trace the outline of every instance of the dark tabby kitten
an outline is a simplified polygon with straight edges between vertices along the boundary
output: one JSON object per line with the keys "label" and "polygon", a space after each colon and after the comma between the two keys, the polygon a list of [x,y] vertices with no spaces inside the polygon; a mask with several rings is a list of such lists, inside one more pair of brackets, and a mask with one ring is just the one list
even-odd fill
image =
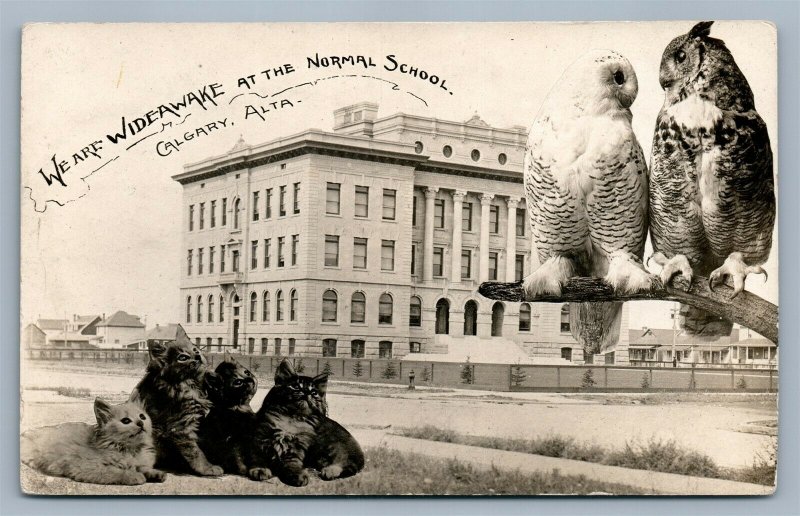
{"label": "dark tabby kitten", "polygon": [[254,450],[259,461],[263,461],[283,483],[294,486],[305,486],[309,480],[308,468],[317,470],[321,479],[330,480],[352,476],[359,472],[364,466],[364,455],[358,443],[348,431],[327,416],[327,404],[325,398],[328,376],[324,374],[314,377],[298,376],[289,361],[283,360],[276,371],[275,385],[268,393],[257,415],[258,422]]}
{"label": "dark tabby kitten", "polygon": [[250,371],[229,355],[214,371],[206,373],[207,392],[213,406],[201,424],[199,434],[199,445],[210,461],[221,465],[225,472],[246,476],[254,480],[265,480],[271,478],[272,474],[268,468],[251,466],[253,437],[256,427],[256,416],[249,404],[257,389],[257,381]]}
{"label": "dark tabby kitten", "polygon": [[166,344],[154,343],[150,349],[150,361],[145,375],[131,394],[131,400],[140,400],[151,417],[153,424],[153,435],[157,453],[157,464],[164,469],[180,470],[188,468],[197,475],[216,476],[223,474],[222,468],[209,462],[197,443],[199,425],[210,409],[211,403],[206,394],[204,381],[206,360],[197,347],[184,337]]}

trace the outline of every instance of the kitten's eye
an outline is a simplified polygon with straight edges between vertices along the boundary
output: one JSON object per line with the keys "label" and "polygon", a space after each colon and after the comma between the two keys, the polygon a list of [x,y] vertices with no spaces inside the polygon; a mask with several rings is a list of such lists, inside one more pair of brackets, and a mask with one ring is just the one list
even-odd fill
{"label": "kitten's eye", "polygon": [[252,376],[251,372],[249,370],[245,370],[245,373],[247,377]]}
{"label": "kitten's eye", "polygon": [[178,357],[178,361],[184,362],[190,359],[190,356],[185,354],[183,354]]}
{"label": "kitten's eye", "polygon": [[676,53],[675,58],[678,63],[682,63],[686,58],[686,53],[682,50],[681,50]]}
{"label": "kitten's eye", "polygon": [[129,424],[133,421],[130,418],[126,417],[124,418],[122,418],[121,421],[124,424]]}
{"label": "kitten's eye", "polygon": [[146,420],[146,416],[144,414],[140,414],[139,417],[142,421]]}
{"label": "kitten's eye", "polygon": [[614,75],[614,80],[616,84],[621,85],[625,82],[625,77],[623,72],[618,70]]}
{"label": "kitten's eye", "polygon": [[238,387],[242,385],[243,381],[239,379],[235,379],[232,383],[232,384],[234,387]]}

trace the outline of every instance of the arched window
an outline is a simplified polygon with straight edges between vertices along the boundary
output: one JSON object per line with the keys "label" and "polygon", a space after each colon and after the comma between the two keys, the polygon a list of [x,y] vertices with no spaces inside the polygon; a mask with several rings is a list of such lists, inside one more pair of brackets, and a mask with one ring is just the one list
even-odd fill
{"label": "arched window", "polygon": [[392,297],[387,293],[385,293],[380,296],[379,301],[379,324],[392,324],[393,310],[393,302]]}
{"label": "arched window", "polygon": [[436,315],[435,334],[449,334],[449,301],[443,298],[436,302]]}
{"label": "arched window", "polygon": [[531,327],[531,306],[527,303],[521,303],[519,311],[519,331],[530,331]]}
{"label": "arched window", "polygon": [[569,304],[565,304],[561,306],[560,317],[560,330],[562,333],[566,333],[570,332],[570,324],[569,315],[570,311],[569,308]]}
{"label": "arched window", "polygon": [[276,321],[283,321],[283,294],[281,289],[276,292]]}
{"label": "arched window", "polygon": [[255,322],[256,318],[257,308],[257,296],[256,292],[252,292],[250,297],[249,318],[249,322]]}
{"label": "arched window", "polygon": [[192,300],[191,296],[187,296],[186,303],[186,320],[187,324],[192,322],[191,316],[192,304]]}
{"label": "arched window", "polygon": [[331,290],[326,290],[323,295],[322,318],[322,322],[337,322],[337,303],[338,297],[335,291]]}
{"label": "arched window", "polygon": [[421,299],[417,296],[412,296],[410,301],[409,322],[409,326],[417,327],[421,326],[422,308],[422,304]]}
{"label": "arched window", "polygon": [[351,322],[356,323],[365,323],[366,298],[364,293],[360,292],[354,292],[351,298]]}
{"label": "arched window", "polygon": [[570,361],[572,360],[572,349],[568,347],[562,347],[561,350],[561,358],[565,360]]}
{"label": "arched window", "polygon": [[240,227],[240,213],[241,205],[240,200],[241,199],[237,198],[234,203],[234,209],[233,207],[234,215],[234,229],[239,229]]}
{"label": "arched window", "polygon": [[224,314],[225,306],[224,299],[222,295],[220,295],[219,300],[219,322],[224,322]]}
{"label": "arched window", "polygon": [[265,322],[269,321],[270,314],[269,309],[270,299],[270,295],[268,291],[263,291],[262,312],[262,321]]}
{"label": "arched window", "polygon": [[322,344],[322,357],[335,357],[337,353],[337,343],[336,339],[323,339]]}
{"label": "arched window", "polygon": [[495,302],[492,308],[492,317],[491,332],[491,336],[502,336],[503,323],[504,317],[504,306],[502,302]]}
{"label": "arched window", "polygon": [[477,334],[478,305],[474,300],[470,300],[465,303],[464,314],[464,336],[473,336]]}
{"label": "arched window", "polygon": [[392,359],[392,342],[388,341],[380,341],[379,344],[379,358],[386,359]]}
{"label": "arched window", "polygon": [[292,289],[290,293],[290,321],[296,321],[297,317],[298,294],[296,290]]}
{"label": "arched window", "polygon": [[214,322],[214,296],[209,294],[208,299],[208,313],[207,318],[208,322]]}
{"label": "arched window", "polygon": [[365,340],[352,340],[351,343],[351,358],[365,358]]}
{"label": "arched window", "polygon": [[202,317],[203,305],[202,296],[197,296],[197,316],[196,321],[199,323],[203,322],[202,321]]}

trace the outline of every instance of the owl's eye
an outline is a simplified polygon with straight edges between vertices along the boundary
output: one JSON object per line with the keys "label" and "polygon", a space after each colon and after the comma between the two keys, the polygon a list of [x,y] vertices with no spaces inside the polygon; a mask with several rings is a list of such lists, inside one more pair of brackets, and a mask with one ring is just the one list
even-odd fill
{"label": "owl's eye", "polygon": [[620,70],[618,70],[618,71],[614,73],[614,80],[616,84],[621,85],[625,82],[625,78],[624,73]]}
{"label": "owl's eye", "polygon": [[686,58],[686,53],[682,50],[680,50],[676,53],[675,58],[678,63],[682,63]]}
{"label": "owl's eye", "polygon": [[243,381],[239,379],[235,379],[232,383],[234,387],[238,387],[242,385]]}
{"label": "owl's eye", "polygon": [[131,423],[131,419],[127,417],[121,419],[121,422],[126,425]]}

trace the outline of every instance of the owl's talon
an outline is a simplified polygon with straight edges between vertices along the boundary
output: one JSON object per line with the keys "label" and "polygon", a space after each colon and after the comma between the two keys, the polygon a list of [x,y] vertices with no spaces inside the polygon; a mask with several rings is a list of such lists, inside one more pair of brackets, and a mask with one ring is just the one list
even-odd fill
{"label": "owl's talon", "polygon": [[709,275],[709,290],[714,291],[714,286],[720,279],[723,284],[729,276],[733,283],[733,292],[730,299],[737,297],[744,289],[746,277],[750,274],[765,274],[765,281],[769,278],[766,272],[761,266],[749,266],[744,263],[742,253],[736,252],[730,254],[723,264]]}
{"label": "owl's talon", "polygon": [[567,258],[563,257],[553,257],[548,259],[523,280],[523,288],[525,299],[528,301],[533,300],[543,295],[548,295],[560,296],[563,286],[574,274],[574,268],[571,261]]}
{"label": "owl's talon", "polygon": [[690,264],[686,256],[681,254],[676,255],[668,259],[662,253],[658,252],[650,256],[648,259],[652,258],[657,264],[662,266],[659,276],[663,285],[666,287],[673,282],[673,278],[677,275],[682,276],[686,281],[685,291],[688,291],[691,286],[693,276],[693,272]]}

